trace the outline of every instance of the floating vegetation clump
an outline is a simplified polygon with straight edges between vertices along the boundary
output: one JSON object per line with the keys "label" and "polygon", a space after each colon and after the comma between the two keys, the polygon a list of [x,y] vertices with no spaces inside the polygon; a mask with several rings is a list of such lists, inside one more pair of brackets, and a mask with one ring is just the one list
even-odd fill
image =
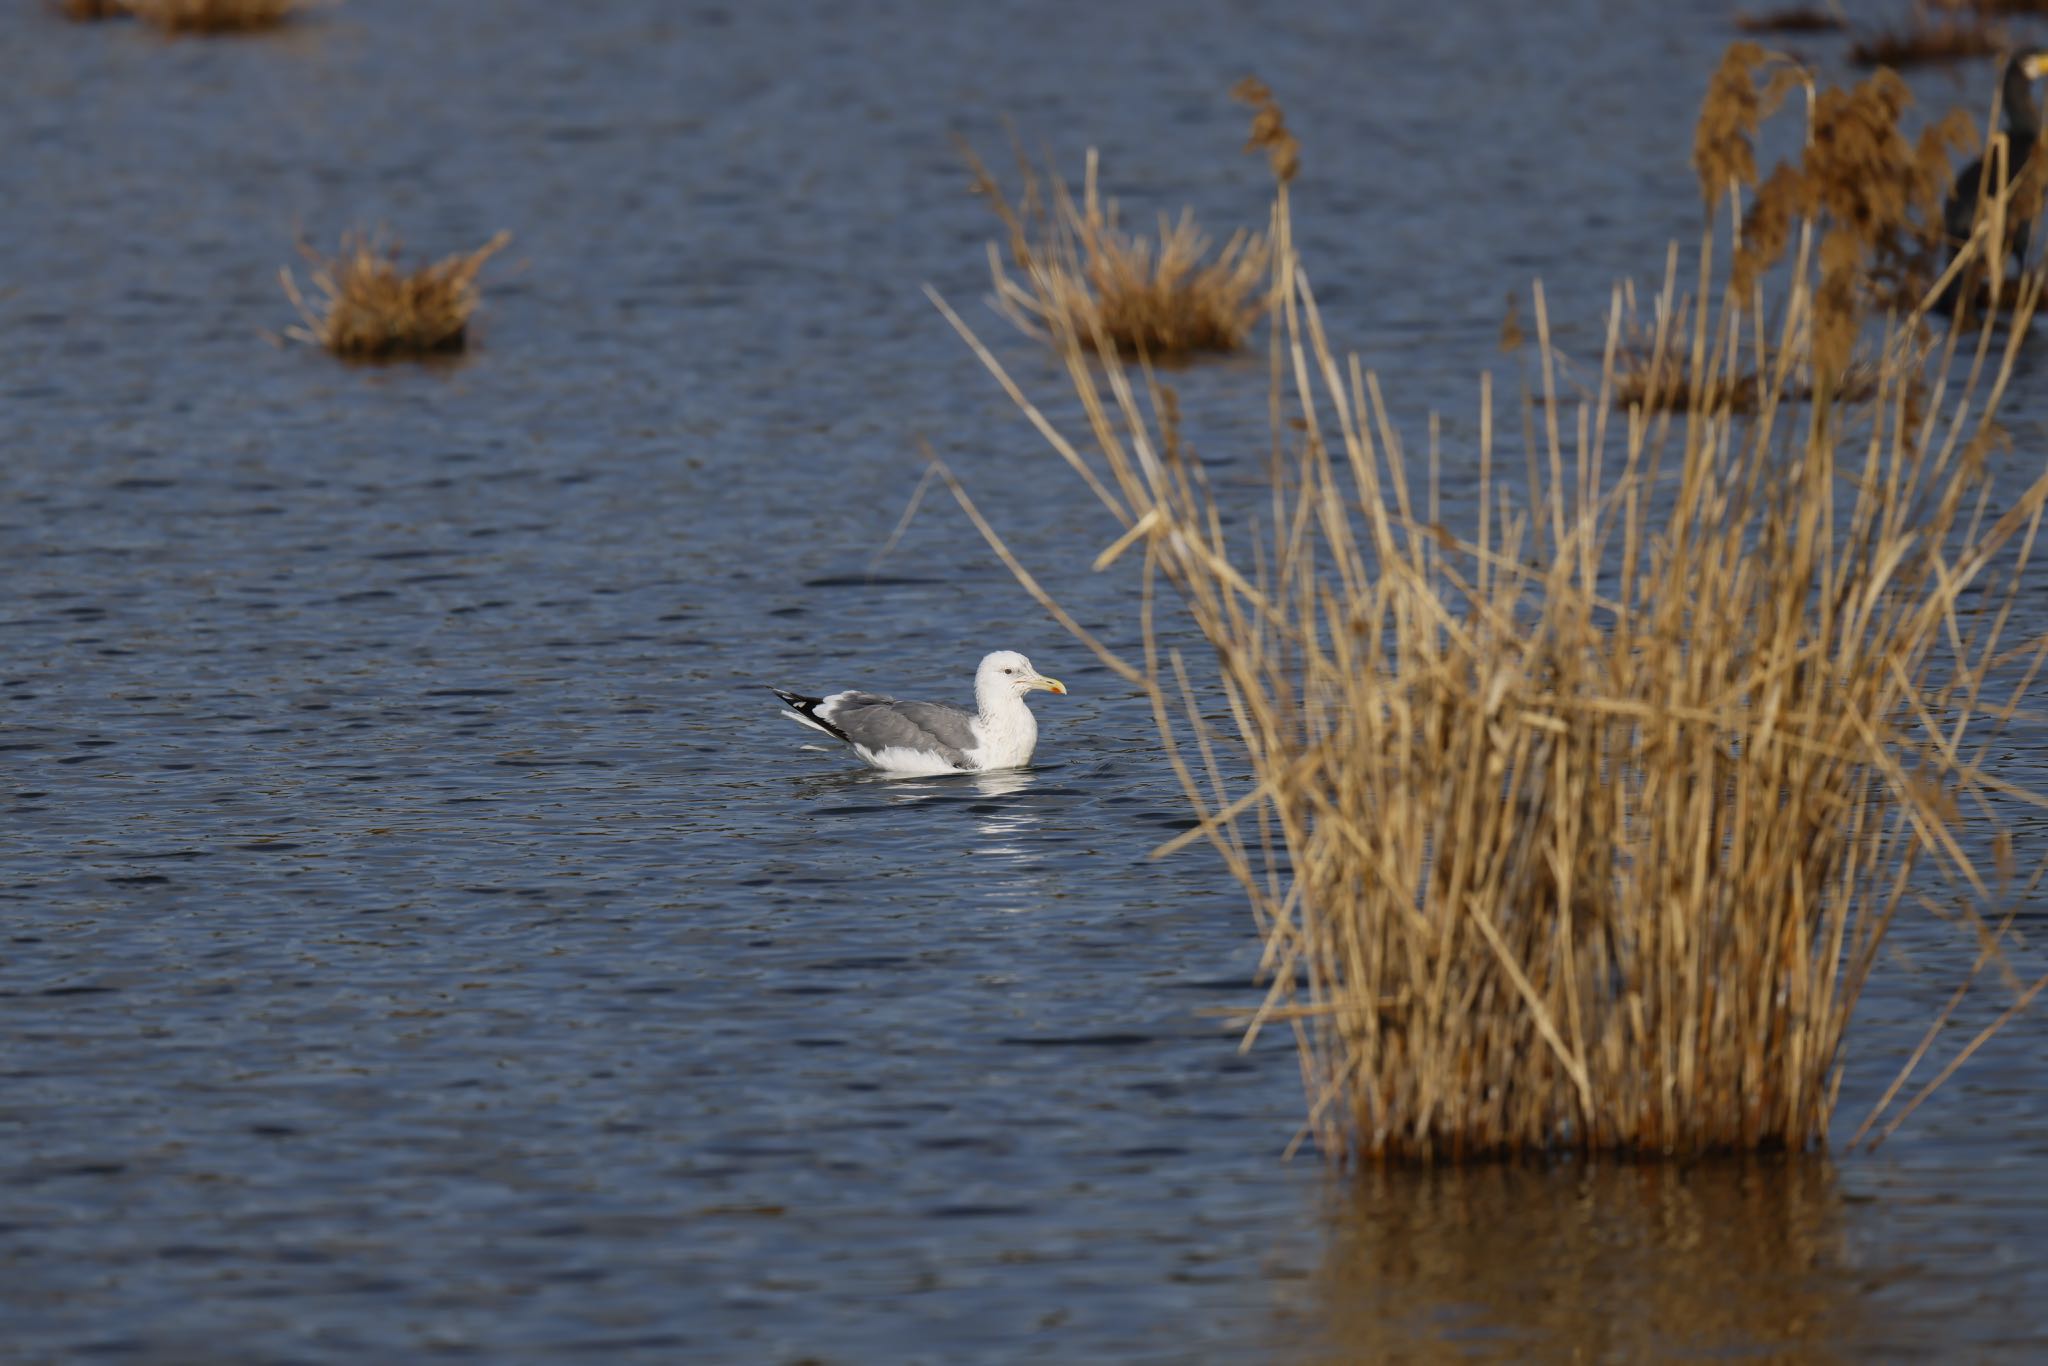
{"label": "floating vegetation clump", "polygon": [[1928,21],[1916,18],[1903,28],[1878,32],[1851,45],[1850,59],[1861,66],[1898,68],[1979,58],[1997,54],[2011,44],[2003,29],[1979,19]]}
{"label": "floating vegetation clump", "polygon": [[121,0],[53,0],[54,6],[64,17],[75,21],[88,22],[125,16],[129,12]]}
{"label": "floating vegetation clump", "polygon": [[314,0],[120,0],[122,7],[139,18],[169,32],[186,33],[224,33],[254,31],[276,27],[311,7]]}
{"label": "floating vegetation clump", "polygon": [[[1463,439],[1434,426],[1426,459],[1411,457],[1376,376],[1332,344],[1293,243],[1285,178],[1273,214],[1270,490],[1223,505],[1182,435],[1179,402],[1153,369],[1091,359],[1074,328],[1059,332],[1087,439],[1062,434],[941,299],[938,305],[1109,513],[1115,535],[1096,565],[1127,564],[1138,578],[1134,653],[1113,652],[1045,595],[956,482],[960,502],[1030,592],[1146,697],[1199,824],[1161,849],[1206,839],[1243,887],[1264,936],[1268,993],[1247,1024],[1293,1031],[1309,1085],[1309,1133],[1339,1158],[1436,1161],[1564,1151],[1676,1155],[1810,1147],[1826,1142],[1858,998],[1904,917],[1957,916],[1981,977],[2002,952],[2026,886],[1999,804],[2031,799],[1987,767],[2048,654],[2048,640],[2010,638],[2048,498],[2048,473],[1993,494],[1997,404],[2039,282],[2026,282],[2012,331],[1934,345],[1918,318],[1865,310],[1861,265],[1909,218],[1921,148],[1897,134],[1895,77],[1851,92],[1806,89],[1814,143],[1861,134],[1758,181],[1751,135],[1776,94],[1755,84],[1762,55],[1746,49],[1717,78],[1697,144],[1709,201],[1791,214],[1724,279],[1702,246],[1699,296],[1721,302],[1662,330],[1687,375],[1802,373],[1811,397],[1794,418],[1779,383],[1756,384],[1745,416],[1731,387],[1698,394],[1680,417],[1615,422],[1597,400],[1568,415],[1543,291],[1532,293],[1537,389],[1519,424],[1498,421],[1487,377]],[[2044,984],[2036,983],[1924,1083],[1917,1051],[1879,1107],[1893,1127]],[[1164,641],[1162,583],[1208,648],[1199,670]],[[1618,291],[1607,327],[1603,389],[1618,387],[1625,311]],[[1848,383],[1859,330],[1874,357],[1867,381]],[[1519,427],[1526,450],[1496,448]],[[1890,110],[1889,132],[1859,120]]]}
{"label": "floating vegetation clump", "polygon": [[1838,31],[1847,28],[1846,20],[1837,12],[1813,7],[1795,7],[1755,14],[1738,14],[1735,23],[1740,31],[1755,33],[1814,33]]}
{"label": "floating vegetation clump", "polygon": [[340,357],[376,360],[427,356],[461,351],[468,342],[468,325],[480,301],[477,278],[485,263],[510,241],[510,232],[501,232],[473,252],[459,253],[411,271],[399,267],[396,244],[386,245],[371,233],[344,233],[338,253],[328,258],[304,243],[300,249],[311,265],[310,282],[318,297],[309,304],[289,267],[280,270],[281,283],[305,325],[287,330],[291,337],[321,345]]}
{"label": "floating vegetation clump", "polygon": [[1937,0],[1941,8],[1953,10],[1969,10],[1981,14],[2027,15],[2048,15],[2048,0]]}
{"label": "floating vegetation clump", "polygon": [[996,307],[1018,327],[1055,345],[1165,361],[1240,349],[1264,308],[1270,251],[1263,236],[1240,229],[1217,250],[1187,209],[1176,219],[1160,218],[1156,239],[1124,229],[1116,202],[1103,200],[1098,190],[1098,157],[1091,148],[1079,202],[1056,172],[1041,173],[1021,154],[1022,198],[1014,205],[970,150],[977,191],[986,195],[1008,233],[1009,259],[991,242],[989,257]]}

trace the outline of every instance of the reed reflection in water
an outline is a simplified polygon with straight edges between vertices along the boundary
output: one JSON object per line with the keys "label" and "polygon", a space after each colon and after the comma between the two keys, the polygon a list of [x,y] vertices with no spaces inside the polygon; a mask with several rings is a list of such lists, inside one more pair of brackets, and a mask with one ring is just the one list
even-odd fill
{"label": "reed reflection in water", "polygon": [[1435,1171],[1391,1169],[1361,1173],[1341,1210],[1319,1279],[1320,1307],[1334,1357],[1350,1360],[1558,1360],[1630,1362],[1700,1356],[1808,1360],[1850,1359],[1877,1345],[1904,1345],[1875,1323],[1849,1256],[1844,1199],[1832,1164],[1815,1156],[1686,1164],[1502,1165]]}

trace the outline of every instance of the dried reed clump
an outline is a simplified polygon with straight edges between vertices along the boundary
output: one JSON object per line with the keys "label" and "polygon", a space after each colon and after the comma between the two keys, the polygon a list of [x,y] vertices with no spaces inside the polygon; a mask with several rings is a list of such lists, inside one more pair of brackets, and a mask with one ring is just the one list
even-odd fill
{"label": "dried reed clump", "polygon": [[1902,68],[1914,65],[1973,59],[1997,54],[2011,44],[2003,29],[1979,19],[1930,21],[1916,18],[1903,28],[1877,32],[1851,45],[1850,59],[1861,66]]}
{"label": "dried reed clump", "polygon": [[1240,229],[1217,251],[1186,208],[1175,221],[1160,216],[1157,241],[1122,229],[1115,201],[1105,203],[1098,191],[1098,157],[1092,148],[1088,154],[1082,196],[1078,204],[1057,172],[1040,173],[1021,152],[1022,201],[1014,206],[972,150],[962,149],[976,175],[975,189],[988,197],[1009,238],[1009,266],[994,242],[988,252],[996,308],[1021,329],[1064,348],[1070,339],[1083,349],[1167,361],[1240,348],[1263,309],[1269,250],[1265,237]]}
{"label": "dried reed clump", "polygon": [[[1826,1140],[1855,1005],[1898,919],[1953,892],[1979,936],[1978,970],[1998,959],[2012,924],[1978,915],[2015,856],[2002,834],[1988,862],[1965,851],[1962,823],[2017,791],[1985,766],[2048,653],[2048,642],[2006,639],[2048,500],[2048,474],[1987,504],[1997,405],[2023,324],[1999,354],[1982,342],[1963,379],[1904,324],[1881,339],[1873,402],[1852,412],[1825,382],[1806,416],[1781,421],[1777,385],[1762,385],[1752,417],[1705,399],[1681,420],[1609,423],[1597,403],[1560,422],[1556,357],[1541,287],[1532,296],[1541,388],[1526,416],[1528,485],[1517,494],[1499,474],[1491,385],[1482,378],[1471,444],[1411,462],[1376,377],[1332,346],[1298,259],[1275,250],[1271,489],[1225,506],[1183,444],[1176,400],[1151,369],[1091,363],[1071,330],[1063,342],[1089,439],[1073,443],[1022,392],[943,300],[938,305],[1122,529],[1096,562],[1140,561],[1135,659],[1111,651],[1038,588],[956,482],[956,497],[1030,592],[1145,696],[1200,825],[1163,848],[1207,838],[1242,885],[1265,936],[1270,991],[1249,1027],[1289,1026],[1303,1054],[1312,1132],[1332,1155],[1434,1161],[1554,1150],[1678,1154],[1813,1146]],[[1826,270],[1818,253],[1802,248],[1773,280],[1773,313],[1756,310],[1760,281],[1692,317],[1688,371],[1741,373],[1773,315],[1772,363],[1813,367]],[[1161,579],[1208,646],[1226,710],[1197,695],[1187,659],[1162,643]],[[1895,1124],[1982,1042],[1982,1033],[1908,1099],[1917,1054],[1883,1103]],[[1622,334],[1619,296],[1609,317],[1606,386]],[[1285,184],[1275,202],[1276,239],[1290,242]],[[1451,529],[1450,487],[1473,489]],[[1935,397],[1923,420],[1911,392],[1923,382]]]}
{"label": "dried reed clump", "polygon": [[281,283],[305,324],[288,330],[288,335],[323,346],[337,355],[354,359],[390,359],[456,352],[466,346],[468,324],[480,300],[476,280],[485,263],[511,240],[503,230],[475,251],[454,254],[409,272],[398,266],[396,244],[385,245],[376,235],[359,232],[343,234],[338,253],[330,259],[303,242],[299,248],[311,265],[310,281],[320,298],[309,305],[289,267],[280,270]]}
{"label": "dried reed clump", "polygon": [[312,6],[317,0],[119,0],[122,7],[137,17],[168,32],[185,33],[224,33],[253,31],[277,27]]}
{"label": "dried reed clump", "polygon": [[136,16],[170,33],[214,33],[252,31],[275,27],[315,5],[336,0],[51,0],[64,16],[74,20],[87,21]]}
{"label": "dried reed clump", "polygon": [[1794,7],[1755,14],[1738,14],[1735,23],[1738,30],[1750,33],[1813,33],[1839,31],[1848,26],[1845,18],[1839,12],[1811,7]]}

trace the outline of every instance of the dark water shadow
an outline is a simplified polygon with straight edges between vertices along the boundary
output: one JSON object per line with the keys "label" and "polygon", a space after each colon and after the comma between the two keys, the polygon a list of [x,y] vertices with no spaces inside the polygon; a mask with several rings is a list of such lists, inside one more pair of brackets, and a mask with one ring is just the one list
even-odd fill
{"label": "dark water shadow", "polygon": [[1365,1172],[1342,1197],[1317,1287],[1329,1345],[1340,1359],[1364,1361],[1461,1360],[1647,1361],[1699,1357],[1813,1361],[1855,1358],[1860,1344],[1901,1344],[1876,1326],[1850,1267],[1847,1208],[1833,1164],[1820,1157],[1796,1157],[1687,1164],[1498,1165],[1459,1170]]}

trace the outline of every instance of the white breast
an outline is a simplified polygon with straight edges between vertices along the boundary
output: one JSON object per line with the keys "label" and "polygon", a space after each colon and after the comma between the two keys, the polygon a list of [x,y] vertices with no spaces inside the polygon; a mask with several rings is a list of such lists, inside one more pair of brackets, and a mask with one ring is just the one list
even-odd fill
{"label": "white breast", "polygon": [[973,721],[973,728],[980,741],[979,747],[964,756],[976,769],[998,769],[1022,766],[1030,760],[1037,738],[1037,722],[1028,708],[1019,702],[1012,707],[1001,708],[992,716],[980,716]]}

